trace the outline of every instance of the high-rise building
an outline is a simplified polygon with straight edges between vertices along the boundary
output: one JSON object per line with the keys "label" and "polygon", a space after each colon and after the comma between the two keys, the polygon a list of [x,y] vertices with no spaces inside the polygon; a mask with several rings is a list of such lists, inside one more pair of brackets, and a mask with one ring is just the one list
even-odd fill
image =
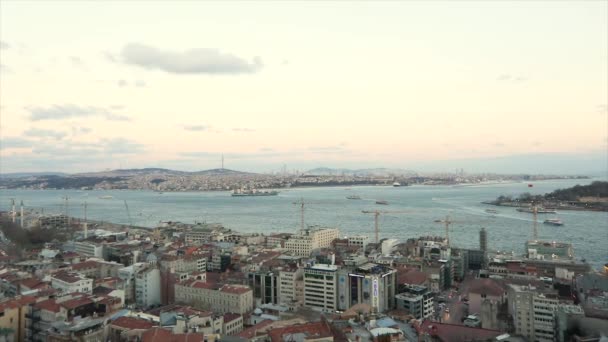
{"label": "high-rise building", "polygon": [[158,268],[151,266],[147,266],[137,271],[135,278],[135,299],[138,306],[143,308],[147,308],[161,303],[161,278],[160,271]]}
{"label": "high-rise building", "polygon": [[549,342],[555,340],[555,311],[560,303],[556,293],[528,286],[523,286],[511,284],[508,291],[509,313],[513,316],[516,334],[526,336],[530,341]]}
{"label": "high-rise building", "polygon": [[337,307],[337,272],[338,268],[334,265],[318,264],[309,266],[304,269],[304,306],[322,311],[329,312],[335,311]]}
{"label": "high-rise building", "polygon": [[279,271],[279,303],[287,305],[301,305],[303,301],[303,268],[295,267],[285,267]]}
{"label": "high-rise building", "polygon": [[386,266],[373,263],[366,263],[356,267],[341,269],[338,273],[338,310],[345,310],[357,304],[363,303],[369,305],[374,312],[383,312],[392,309],[394,306],[396,290],[396,270]]}

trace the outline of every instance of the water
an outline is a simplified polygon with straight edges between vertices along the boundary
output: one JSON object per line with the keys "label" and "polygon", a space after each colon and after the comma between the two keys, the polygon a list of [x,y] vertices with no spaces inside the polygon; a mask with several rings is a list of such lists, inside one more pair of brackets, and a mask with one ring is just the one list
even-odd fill
{"label": "water", "polygon": [[[193,222],[198,221],[219,222],[234,230],[242,232],[296,232],[300,225],[300,206],[293,203],[303,198],[306,203],[305,220],[307,225],[338,226],[344,235],[367,234],[373,239],[374,218],[372,214],[363,214],[361,210],[408,211],[404,213],[388,213],[380,216],[380,237],[405,239],[426,234],[444,235],[444,224],[432,222],[449,214],[454,223],[450,227],[450,240],[457,247],[479,248],[478,231],[483,226],[488,232],[489,249],[513,251],[519,254],[524,252],[524,242],[532,236],[532,214],[518,212],[513,208],[482,205],[481,201],[492,200],[501,195],[518,195],[523,192],[539,194],[579,184],[588,184],[592,180],[557,180],[553,181],[534,182],[534,188],[528,188],[526,183],[512,183],[466,186],[413,186],[400,188],[372,186],[319,188],[303,188],[282,190],[278,196],[262,197],[231,197],[228,192],[188,192],[159,194],[151,191],[5,190],[0,190],[0,208],[8,211],[11,198],[24,201],[26,207],[44,208],[45,213],[65,213],[64,196],[69,196],[69,216],[83,217],[83,201],[88,203],[88,218],[124,224],[130,224],[124,202],[127,201],[133,226],[155,227],[159,221]],[[538,233],[540,239],[569,242],[573,244],[577,258],[584,258],[596,268],[608,261],[608,212],[559,211],[557,215],[539,215]],[[545,217],[558,217],[564,221],[565,226],[552,226],[541,224]],[[346,200],[347,195],[359,195],[362,200]],[[484,212],[489,207],[499,212],[493,216]],[[375,200],[386,200],[390,205],[376,205]],[[112,199],[100,199],[99,196],[112,196]]]}

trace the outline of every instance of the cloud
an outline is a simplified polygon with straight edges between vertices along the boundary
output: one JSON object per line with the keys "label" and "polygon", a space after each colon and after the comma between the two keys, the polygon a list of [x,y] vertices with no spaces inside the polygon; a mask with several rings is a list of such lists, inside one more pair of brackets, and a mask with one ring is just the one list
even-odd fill
{"label": "cloud", "polygon": [[43,138],[53,138],[59,140],[60,140],[67,136],[66,132],[44,129],[31,128],[31,129],[26,130],[24,133],[25,136]]}
{"label": "cloud", "polygon": [[505,147],[505,144],[501,142],[496,142],[495,144],[494,142],[494,147]]}
{"label": "cloud", "polygon": [[606,104],[600,104],[596,106],[597,110],[598,113],[603,114],[608,114],[608,105]]}
{"label": "cloud", "polygon": [[0,50],[5,50],[10,48],[10,45],[4,41],[0,41]]}
{"label": "cloud", "polygon": [[39,144],[33,147],[32,152],[41,155],[55,158],[55,156],[78,158],[83,157],[104,156],[108,157],[114,155],[130,155],[140,153],[145,151],[144,145],[128,139],[122,138],[105,138],[93,143],[88,143],[76,141],[63,141],[57,144]]}
{"label": "cloud", "polygon": [[250,128],[233,128],[232,131],[236,132],[240,132],[249,133],[254,132],[257,130]]}
{"label": "cloud", "polygon": [[110,139],[102,139],[101,143],[102,151],[109,154],[135,154],[140,153],[145,151],[144,145],[125,138],[114,138]]}
{"label": "cloud", "polygon": [[72,65],[76,67],[80,67],[81,68],[85,66],[81,58],[74,56],[70,56],[69,59]]}
{"label": "cloud", "polygon": [[71,104],[67,104],[63,105],[54,105],[47,107],[24,107],[30,113],[29,118],[31,121],[54,120],[58,120],[74,118],[93,117],[101,117],[113,121],[128,121],[131,119],[124,115],[114,113],[110,110],[105,108],[90,106],[83,107]]}
{"label": "cloud", "polygon": [[33,144],[33,142],[27,139],[25,139],[18,137],[7,137],[0,139],[0,149],[19,148],[31,148]]}
{"label": "cloud", "polygon": [[259,151],[262,152],[274,152],[275,150],[275,149],[267,147],[263,147],[265,148],[260,148]]}
{"label": "cloud", "polygon": [[497,77],[498,82],[499,81],[506,82],[514,82],[512,83],[527,81],[528,79],[527,77],[519,75],[506,74],[502,74]]}
{"label": "cloud", "polygon": [[331,146],[317,146],[309,147],[308,150],[310,152],[322,154],[335,154],[348,153],[349,151],[343,147],[345,146],[340,144],[341,145]]}
{"label": "cloud", "polygon": [[71,126],[72,135],[74,135],[87,134],[92,132],[92,128],[86,127],[79,127],[73,126],[72,128]]}
{"label": "cloud", "polygon": [[156,69],[171,73],[180,74],[229,74],[252,73],[258,71],[263,66],[260,58],[256,57],[250,62],[240,57],[228,53],[224,53],[216,49],[201,48],[188,50],[181,52],[166,51],[150,46],[134,43],[130,43],[125,46],[121,52],[122,61],[127,64],[139,66],[148,69]]}
{"label": "cloud", "polygon": [[206,131],[210,129],[211,127],[207,125],[185,125],[182,127],[186,130],[191,131]]}

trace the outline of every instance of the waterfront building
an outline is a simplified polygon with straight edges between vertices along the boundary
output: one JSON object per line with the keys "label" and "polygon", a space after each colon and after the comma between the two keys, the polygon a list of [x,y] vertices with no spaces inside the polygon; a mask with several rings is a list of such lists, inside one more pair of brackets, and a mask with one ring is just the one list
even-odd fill
{"label": "waterfront building", "polygon": [[354,236],[350,236],[347,238],[349,247],[350,246],[355,246],[361,248],[359,249],[363,251],[366,249],[367,245],[369,242],[369,236],[365,235],[356,235]]}
{"label": "waterfront building", "polygon": [[386,266],[373,263],[368,263],[355,267],[342,269],[338,271],[338,310],[346,310],[352,306],[363,303],[369,305],[374,312],[383,312],[391,309],[395,306],[396,282],[396,270]]}
{"label": "waterfront building", "polygon": [[431,291],[426,286],[410,285],[406,285],[401,287],[405,292],[400,293],[395,296],[396,302],[396,308],[399,310],[403,310],[417,319],[422,319],[430,317],[434,314],[434,297]]}
{"label": "waterfront building", "polygon": [[574,259],[574,254],[572,246],[570,243],[566,243],[553,241],[552,242],[542,241],[527,241],[525,244],[525,251],[527,252],[530,259],[553,259],[557,258],[564,259]]}
{"label": "waterfront building", "polygon": [[337,266],[333,265],[319,264],[304,267],[304,306],[327,312],[332,312],[336,310],[337,306]]}
{"label": "waterfront building", "polygon": [[299,234],[291,237],[285,244],[285,248],[296,255],[306,257],[310,256],[313,250],[330,247],[333,240],[337,239],[339,235],[339,230],[336,228],[310,228],[306,229],[300,230]]}

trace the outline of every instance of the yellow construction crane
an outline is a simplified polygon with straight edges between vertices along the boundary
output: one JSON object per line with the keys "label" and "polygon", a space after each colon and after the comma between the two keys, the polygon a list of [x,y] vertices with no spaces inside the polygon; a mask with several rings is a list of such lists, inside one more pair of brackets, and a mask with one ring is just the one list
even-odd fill
{"label": "yellow construction crane", "polygon": [[439,223],[441,223],[445,225],[445,236],[448,245],[450,244],[449,235],[449,226],[456,223],[461,224],[474,224],[487,223],[487,221],[455,221],[451,219],[449,214],[445,216],[445,219],[439,219],[434,221],[434,222]]}
{"label": "yellow construction crane", "polygon": [[393,211],[371,210],[363,210],[362,213],[367,214],[374,214],[374,221],[375,241],[376,245],[379,241],[379,216],[382,214],[393,214],[408,213],[412,213],[416,211],[403,210],[397,211]]}

